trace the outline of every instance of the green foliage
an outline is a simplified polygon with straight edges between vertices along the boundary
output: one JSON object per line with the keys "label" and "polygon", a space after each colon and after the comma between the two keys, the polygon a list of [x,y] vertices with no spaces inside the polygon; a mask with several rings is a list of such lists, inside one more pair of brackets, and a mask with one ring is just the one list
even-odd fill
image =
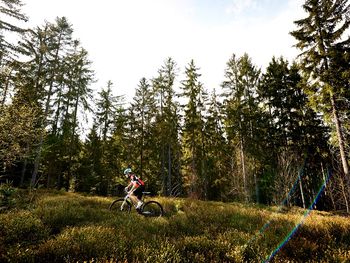
{"label": "green foliage", "polygon": [[[306,0],[303,7],[306,12],[306,17],[294,22],[298,28],[290,33],[298,40],[296,47],[300,48],[301,68],[307,80],[312,82],[303,88],[309,97],[313,107],[319,111],[325,116],[324,120],[330,124],[335,131],[333,141],[336,141],[341,158],[344,176],[349,180],[349,166],[348,162],[349,156],[346,151],[345,138],[346,132],[342,126],[344,121],[346,127],[348,118],[346,116],[350,109],[349,104],[345,105],[341,102],[348,100],[348,95],[346,91],[349,90],[348,74],[349,70],[348,56],[350,48],[349,42],[350,38],[347,34],[350,24],[349,15],[350,7],[347,0]],[[347,210],[349,213],[349,207],[347,206]]]}
{"label": "green foliage", "polygon": [[0,215],[0,224],[1,242],[5,245],[12,245],[17,243],[26,244],[35,244],[39,241],[43,240],[48,237],[48,229],[44,225],[41,219],[31,212],[29,211],[14,211],[4,214]]}
{"label": "green foliage", "polygon": [[45,225],[49,227],[53,233],[57,233],[61,231],[64,227],[78,225],[83,224],[87,222],[98,222],[109,216],[108,215],[108,211],[104,210],[100,211],[91,208],[98,208],[102,206],[106,203],[106,200],[95,200],[97,199],[92,200],[86,197],[84,198],[71,198],[72,195],[68,194],[60,196],[49,196],[45,198],[40,199],[37,203],[36,207],[33,211],[33,213],[40,218]]}
{"label": "green foliage", "polygon": [[15,201],[13,196],[16,192],[16,190],[12,185],[11,183],[4,183],[0,184],[0,213],[1,211],[1,210],[10,208],[11,207],[15,204]]}
{"label": "green foliage", "polygon": [[[303,217],[304,211],[296,208],[284,213],[276,212],[277,208],[242,205],[237,203],[208,202],[174,198],[158,198],[165,208],[166,216],[162,218],[147,218],[134,213],[123,215],[112,214],[108,209],[112,198],[90,197],[74,194],[37,192],[34,209],[9,212],[0,215],[0,262],[151,262],[260,262],[269,256],[289,234]],[[294,235],[275,256],[277,262],[289,261],[310,262],[325,261],[340,262],[350,259],[348,247],[350,246],[350,224],[347,218],[313,211]],[[266,223],[270,224],[261,232],[262,228]]]}
{"label": "green foliage", "polygon": [[5,169],[13,166],[18,160],[22,160],[26,158],[30,155],[30,147],[37,138],[37,132],[40,130],[35,128],[38,110],[21,102],[15,101],[11,106],[1,107],[0,124],[0,159],[5,163]]}
{"label": "green foliage", "polygon": [[[300,64],[291,64],[282,58],[273,58],[264,72],[255,66],[248,54],[238,57],[234,55],[229,59],[223,77],[222,92],[216,93],[216,87],[207,87],[214,91],[210,99],[204,86],[200,81],[199,69],[193,60],[186,66],[184,79],[178,80],[178,68],[173,58],[167,58],[155,76],[149,79],[142,78],[129,106],[125,106],[124,97],[113,94],[113,83],[109,80],[104,88],[94,94],[90,86],[94,81],[94,73],[86,51],[78,40],[73,39],[73,27],[65,17],[58,17],[54,21],[23,31],[17,49],[5,45],[10,44],[1,31],[20,32],[10,21],[0,21],[0,164],[0,176],[13,180],[15,186],[39,186],[107,196],[121,192],[125,180],[121,172],[128,164],[146,183],[147,190],[167,196],[189,196],[206,200],[244,201],[268,204],[284,198],[298,175],[297,170],[306,155],[305,172],[298,189],[291,194],[292,204],[303,205],[313,198],[326,169],[331,166],[333,171],[338,171],[338,152],[334,152],[335,160],[330,160],[330,146],[338,143],[345,174],[347,169],[349,132],[349,91],[350,59],[349,39],[344,36],[350,25],[348,0],[306,0],[304,6],[307,17],[296,22],[298,29],[291,33],[298,40],[297,47],[302,50]],[[93,216],[78,203],[66,202],[73,208],[62,214],[65,207],[59,203],[54,209],[47,199],[34,210],[54,232],[60,232],[66,226],[74,226],[76,222]],[[348,190],[339,183],[326,185],[337,194],[324,196],[321,202],[326,208],[348,206]],[[3,0],[0,11],[7,20],[9,13],[17,20],[26,20],[19,10],[20,0]],[[192,220],[192,215],[185,217],[182,205],[169,203],[170,215],[179,215],[179,228],[187,229],[188,224],[181,224],[180,220]],[[93,109],[91,131],[86,136],[87,115]],[[337,133],[326,128],[331,118],[336,120]],[[17,53],[25,62],[20,62],[10,58]],[[164,246],[166,251],[173,246]],[[196,227],[187,231],[198,231]]]}

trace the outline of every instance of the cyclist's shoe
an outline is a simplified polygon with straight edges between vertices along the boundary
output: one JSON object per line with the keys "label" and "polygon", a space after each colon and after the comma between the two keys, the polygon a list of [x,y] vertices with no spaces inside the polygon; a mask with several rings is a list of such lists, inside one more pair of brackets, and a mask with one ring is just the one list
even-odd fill
{"label": "cyclist's shoe", "polygon": [[140,210],[143,204],[143,202],[139,201],[137,204],[136,209]]}

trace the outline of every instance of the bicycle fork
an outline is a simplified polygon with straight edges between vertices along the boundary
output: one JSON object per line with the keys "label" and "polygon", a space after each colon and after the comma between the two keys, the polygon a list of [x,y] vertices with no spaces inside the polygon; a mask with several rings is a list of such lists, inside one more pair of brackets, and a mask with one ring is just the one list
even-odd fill
{"label": "bicycle fork", "polygon": [[128,198],[129,198],[129,195],[127,195],[124,199],[124,200],[120,208],[121,211],[123,211],[123,210]]}

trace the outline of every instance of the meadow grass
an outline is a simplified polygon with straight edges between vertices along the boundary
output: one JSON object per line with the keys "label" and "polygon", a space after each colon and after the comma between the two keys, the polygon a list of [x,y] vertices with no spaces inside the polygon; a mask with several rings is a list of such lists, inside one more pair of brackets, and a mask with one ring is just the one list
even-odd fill
{"label": "meadow grass", "polygon": [[[20,193],[17,200],[18,207],[0,214],[0,262],[262,262],[275,252],[272,262],[350,262],[350,221],[348,217],[339,216],[324,212],[312,211],[308,217],[304,218],[304,210],[297,208],[281,213],[277,208],[235,203],[209,202],[189,199],[173,198],[154,198],[164,206],[166,216],[161,218],[147,218],[135,213],[120,215],[114,214],[107,209],[114,198],[89,196],[73,193],[40,191],[30,196]],[[306,219],[291,238],[287,238],[297,224]]]}

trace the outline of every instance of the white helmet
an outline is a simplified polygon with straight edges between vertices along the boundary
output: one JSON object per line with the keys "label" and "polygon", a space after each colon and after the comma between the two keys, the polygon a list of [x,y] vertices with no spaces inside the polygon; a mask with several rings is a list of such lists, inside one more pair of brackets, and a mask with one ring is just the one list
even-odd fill
{"label": "white helmet", "polygon": [[127,176],[132,172],[131,168],[126,168],[124,171],[124,175]]}

